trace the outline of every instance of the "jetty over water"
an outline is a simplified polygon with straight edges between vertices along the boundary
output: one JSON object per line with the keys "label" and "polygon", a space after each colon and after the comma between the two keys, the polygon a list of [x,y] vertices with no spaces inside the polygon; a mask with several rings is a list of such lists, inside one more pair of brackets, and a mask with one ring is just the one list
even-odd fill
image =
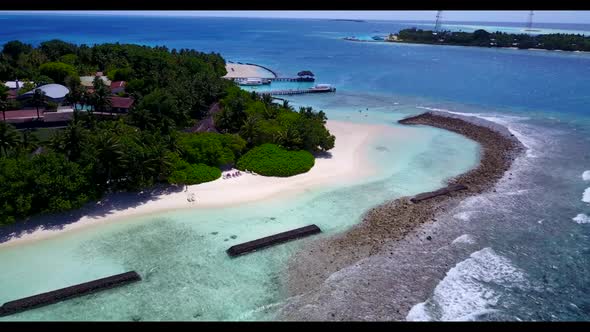
{"label": "jetty over water", "polygon": [[315,88],[303,89],[295,89],[273,90],[256,92],[257,94],[262,95],[296,95],[300,94],[319,93],[325,93],[336,92],[336,88],[334,87],[322,88],[313,87]]}
{"label": "jetty over water", "polygon": [[65,300],[112,288],[141,280],[141,278],[138,273],[134,271],[128,272],[72,286],[36,295],[5,303],[0,309],[0,317],[9,315],[28,310],[56,303]]}
{"label": "jetty over water", "polygon": [[274,78],[270,78],[268,79],[269,81],[286,82],[315,82],[315,79],[311,77],[278,77]]}
{"label": "jetty over water", "polygon": [[320,228],[314,224],[270,236],[236,245],[229,248],[227,252],[231,257],[236,256],[277,244],[300,238],[311,235],[316,234],[321,232]]}

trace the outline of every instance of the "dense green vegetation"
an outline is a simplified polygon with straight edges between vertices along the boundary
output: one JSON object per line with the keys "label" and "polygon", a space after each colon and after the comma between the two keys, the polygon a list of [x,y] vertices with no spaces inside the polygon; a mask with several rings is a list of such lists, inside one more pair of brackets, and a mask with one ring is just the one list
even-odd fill
{"label": "dense green vegetation", "polygon": [[335,138],[325,127],[327,117],[323,111],[315,112],[310,107],[302,108],[297,112],[286,101],[281,105],[272,102],[271,96],[265,95],[261,98],[253,94],[245,92],[237,87],[231,87],[226,97],[221,100],[222,110],[215,115],[216,127],[223,132],[230,133],[238,133],[247,143],[249,148],[266,143],[274,143],[291,150],[306,150],[312,153],[329,150],[334,147]]}
{"label": "dense green vegetation", "polygon": [[[0,120],[0,224],[9,224],[35,214],[57,212],[77,208],[110,192],[139,190],[159,184],[185,185],[213,181],[221,176],[220,168],[231,167],[237,163],[260,174],[287,176],[307,171],[314,165],[313,153],[332,149],[335,139],[325,127],[326,115],[306,107],[296,111],[286,102],[276,105],[270,97],[247,93],[230,81],[220,78],[226,74],[224,58],[217,54],[207,54],[191,50],[169,50],[165,47],[112,44],[89,46],[54,40],[34,46],[15,41],[6,43],[0,54],[0,81],[15,80],[65,84],[71,92],[65,98],[71,104],[91,105],[94,111],[74,111],[74,120],[64,129],[18,130]],[[92,75],[101,70],[111,80],[127,80],[126,92],[136,100],[129,114],[111,117],[110,89],[99,79],[94,80],[92,94],[81,85],[79,76]],[[211,116],[219,132],[189,133],[186,129]],[[23,104],[35,108],[51,107],[42,93],[36,93]],[[8,100],[6,88],[0,90],[0,109],[3,113],[22,106]],[[215,115],[208,112],[216,102],[222,107]]]}
{"label": "dense green vegetation", "polygon": [[177,183],[189,185],[197,184],[212,181],[222,176],[219,168],[209,166],[201,163],[197,164],[191,164],[181,159],[179,159],[174,165],[174,169],[168,177],[168,181],[171,183]]}
{"label": "dense green vegetation", "polygon": [[197,135],[193,134],[183,134],[179,139],[179,144],[183,155],[188,162],[195,163],[200,162],[212,166],[220,167],[233,165],[246,146],[246,143],[240,136],[233,134],[202,133]]}
{"label": "dense green vegetation", "polygon": [[309,171],[314,165],[315,160],[312,154],[307,151],[300,150],[298,151],[290,151],[273,144],[264,144],[251,150],[239,159],[237,166],[238,169],[252,171],[260,175],[271,176],[286,177],[291,176]]}
{"label": "dense green vegetation", "polygon": [[473,33],[465,32],[460,32],[442,31],[435,33],[430,30],[424,30],[414,28],[401,30],[397,35],[398,41],[405,42],[470,46],[491,47],[516,47],[522,49],[534,48],[552,50],[577,51],[590,51],[590,37],[577,34],[544,34],[540,35],[518,34],[513,34],[501,32],[495,32],[491,33],[482,29],[474,31]]}

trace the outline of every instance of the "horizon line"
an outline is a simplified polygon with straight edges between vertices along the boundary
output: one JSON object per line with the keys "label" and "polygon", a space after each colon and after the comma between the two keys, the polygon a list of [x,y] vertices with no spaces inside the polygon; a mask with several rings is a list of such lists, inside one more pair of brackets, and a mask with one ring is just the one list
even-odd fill
{"label": "horizon line", "polygon": [[[192,17],[217,18],[237,18],[260,19],[283,19],[306,20],[346,20],[369,21],[402,22],[429,22],[432,20],[426,19],[395,19],[373,18],[365,18],[343,17],[339,18],[333,17],[299,17],[295,16],[291,17],[271,16],[232,16],[234,15],[224,16],[223,14],[217,15],[202,15],[198,12],[207,12],[207,10],[203,10],[196,12],[190,12],[188,11],[184,13],[171,10],[174,13],[165,13],[167,10],[111,10],[107,11],[93,10],[85,11],[73,10],[69,11],[26,10],[0,10],[0,15],[47,15],[84,16],[112,16],[145,17],[183,17],[187,18]],[[489,23],[523,23],[518,21],[470,20],[465,19],[448,19],[447,22],[466,22]],[[582,22],[551,22],[538,20],[536,23],[557,24],[573,24],[590,25],[590,23]],[[337,10],[331,12],[348,12],[348,10]]]}

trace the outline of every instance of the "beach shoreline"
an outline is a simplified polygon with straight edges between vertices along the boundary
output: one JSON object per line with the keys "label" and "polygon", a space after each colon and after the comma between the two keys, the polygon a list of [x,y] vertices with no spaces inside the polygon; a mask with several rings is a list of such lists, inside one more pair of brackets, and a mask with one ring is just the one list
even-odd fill
{"label": "beach shoreline", "polygon": [[[64,215],[36,217],[42,223],[35,228],[23,230],[4,236],[0,247],[10,246],[32,242],[132,217],[138,217],[182,209],[204,209],[230,207],[278,197],[282,198],[292,196],[322,186],[346,183],[352,184],[377,172],[377,168],[368,161],[366,156],[370,142],[383,133],[396,133],[396,128],[384,125],[371,125],[329,120],[326,127],[336,136],[336,144],[327,156],[316,158],[314,167],[308,172],[287,178],[259,176],[243,172],[238,177],[226,179],[220,178],[214,181],[189,186],[186,190],[182,188],[159,190],[155,193],[141,199],[142,193],[132,193],[113,195],[78,211],[74,211],[70,218]],[[44,221],[53,217],[56,220],[51,227],[44,226]],[[60,218],[70,220],[61,223]],[[190,198],[195,197],[194,203]]]}
{"label": "beach shoreline", "polygon": [[270,69],[260,65],[245,63],[239,63],[227,62],[226,67],[227,74],[222,77],[227,79],[246,78],[275,78],[277,77],[276,73],[271,70]]}
{"label": "beach shoreline", "polygon": [[[382,204],[371,209],[364,214],[362,221],[350,229],[340,234],[310,242],[291,259],[284,271],[286,280],[285,289],[292,301],[277,314],[280,320],[309,320],[326,319],[321,311],[315,316],[305,309],[306,304],[313,303],[315,294],[324,294],[318,290],[323,287],[325,281],[340,270],[351,266],[363,259],[381,254],[389,242],[402,240],[420,226],[435,222],[437,218],[467,198],[493,189],[495,184],[508,172],[514,160],[524,152],[524,146],[508,129],[495,123],[475,117],[452,114],[445,112],[431,111],[416,116],[400,120],[399,123],[407,125],[426,125],[451,131],[460,134],[481,144],[481,157],[478,166],[447,181],[448,185],[459,184],[467,185],[467,190],[458,191],[417,203],[412,203],[409,197],[402,197]],[[405,319],[404,307],[390,314],[398,319]]]}

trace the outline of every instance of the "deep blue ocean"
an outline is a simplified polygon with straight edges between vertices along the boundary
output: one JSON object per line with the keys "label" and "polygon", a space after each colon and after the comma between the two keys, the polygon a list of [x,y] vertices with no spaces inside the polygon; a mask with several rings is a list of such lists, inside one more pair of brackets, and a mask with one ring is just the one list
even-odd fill
{"label": "deep blue ocean", "polygon": [[[92,44],[112,42],[166,46],[170,49],[191,48],[206,52],[219,52],[227,61],[256,63],[271,68],[281,76],[291,76],[302,70],[310,70],[316,75],[317,83],[329,83],[337,86],[338,92],[333,96],[292,97],[294,103],[303,103],[327,110],[377,108],[390,112],[413,109],[416,114],[430,108],[476,114],[503,124],[515,132],[528,149],[527,154],[515,162],[510,179],[500,183],[496,191],[466,201],[439,222],[437,238],[464,244],[459,250],[443,250],[448,267],[406,275],[406,282],[433,279],[415,284],[425,291],[414,299],[407,319],[532,320],[590,320],[590,203],[590,182],[581,175],[590,168],[590,54],[583,53],[359,42],[343,41],[342,37],[381,35],[426,23],[371,21],[363,22],[293,19],[146,17],[0,14],[0,43],[15,39],[35,44],[54,38],[81,44]],[[536,24],[537,28],[590,32],[590,24]],[[519,23],[452,22],[457,25],[517,28]],[[322,307],[339,308],[327,296],[322,299]],[[366,273],[383,273],[367,262]],[[436,253],[416,255],[416,259],[426,261]],[[404,243],[406,249],[420,244]]]}

